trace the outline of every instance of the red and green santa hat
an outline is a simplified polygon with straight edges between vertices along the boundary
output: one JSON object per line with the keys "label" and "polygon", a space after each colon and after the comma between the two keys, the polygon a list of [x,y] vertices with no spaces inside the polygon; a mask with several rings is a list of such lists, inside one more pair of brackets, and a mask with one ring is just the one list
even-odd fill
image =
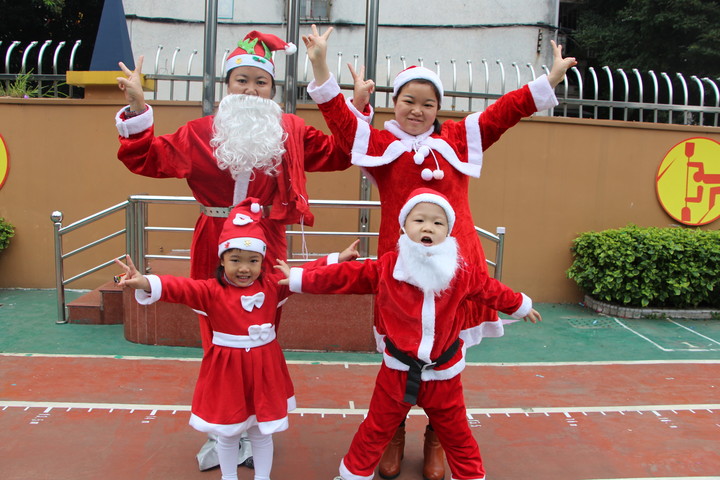
{"label": "red and green santa hat", "polygon": [[234,68],[242,66],[251,66],[263,69],[275,78],[275,69],[272,56],[272,52],[277,51],[285,51],[287,55],[292,55],[297,51],[297,47],[293,43],[289,43],[272,34],[268,34],[255,31],[250,31],[243,40],[238,43],[238,47],[229,56],[225,64],[225,76]]}
{"label": "red and green santa hat", "polygon": [[265,235],[260,223],[262,216],[262,209],[257,198],[248,197],[232,209],[228,218],[225,220],[221,234],[219,238],[218,255],[221,259],[224,252],[230,249],[237,249],[255,252],[259,253],[265,257],[266,247]]}

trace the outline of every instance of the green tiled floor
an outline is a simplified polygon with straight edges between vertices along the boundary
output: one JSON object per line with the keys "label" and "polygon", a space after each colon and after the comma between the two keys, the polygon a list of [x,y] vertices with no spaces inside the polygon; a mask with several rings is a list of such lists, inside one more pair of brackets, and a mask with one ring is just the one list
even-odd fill
{"label": "green tiled floor", "polygon": [[[470,349],[467,356],[468,362],[509,363],[552,362],[714,360],[720,359],[720,320],[634,320],[616,319],[599,315],[579,305],[557,304],[538,304],[537,308],[545,319],[540,325],[517,322],[506,325],[504,338],[487,338],[478,346]],[[92,325],[56,324],[57,314],[55,290],[0,289],[0,353],[135,356],[201,358],[201,350],[197,348],[140,345],[125,340],[122,325]],[[289,352],[285,353],[289,360],[322,361],[379,362],[379,354],[306,352]],[[68,302],[81,294],[71,291],[67,293]]]}

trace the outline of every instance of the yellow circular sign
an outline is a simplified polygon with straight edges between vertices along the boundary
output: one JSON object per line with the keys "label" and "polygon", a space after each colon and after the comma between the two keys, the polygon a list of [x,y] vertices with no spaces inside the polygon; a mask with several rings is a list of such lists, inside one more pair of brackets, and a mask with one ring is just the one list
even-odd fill
{"label": "yellow circular sign", "polygon": [[2,135],[0,135],[0,189],[2,188],[8,176],[9,172],[9,155]]}
{"label": "yellow circular sign", "polygon": [[693,226],[706,225],[720,218],[720,143],[709,138],[695,137],[683,141],[674,146],[666,155],[659,166],[656,178],[656,187],[658,198],[665,211],[673,218],[683,224]]}

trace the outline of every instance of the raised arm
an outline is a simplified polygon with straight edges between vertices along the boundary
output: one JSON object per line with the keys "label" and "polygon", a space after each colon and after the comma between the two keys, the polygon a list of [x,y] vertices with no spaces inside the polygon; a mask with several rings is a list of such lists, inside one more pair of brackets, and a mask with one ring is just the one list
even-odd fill
{"label": "raised arm", "polygon": [[562,45],[557,45],[555,41],[551,40],[553,51],[553,64],[550,72],[548,75],[548,81],[554,89],[563,79],[567,70],[577,64],[575,57],[567,57],[563,58],[562,53]]}
{"label": "raised arm", "polygon": [[302,39],[307,49],[307,53],[312,65],[315,82],[319,85],[324,84],[330,77],[330,72],[326,57],[327,53],[327,41],[334,27],[329,27],[324,34],[320,35],[316,25],[312,24],[312,34],[302,36]]}
{"label": "raised arm", "polygon": [[122,276],[118,282],[118,285],[122,287],[126,286],[138,290],[144,290],[148,292],[152,291],[150,283],[145,276],[138,272],[130,256],[126,255],[127,265],[116,258],[114,262],[124,270],[124,276]]}
{"label": "raised arm", "polygon": [[364,78],[365,72],[365,67],[361,66],[358,73],[355,71],[352,65],[349,63],[347,64],[353,78],[354,90],[352,102],[355,108],[360,112],[364,112],[369,103],[371,94],[374,92],[375,84],[373,80]]}
{"label": "raised arm", "polygon": [[131,71],[122,61],[118,64],[127,77],[117,77],[118,86],[123,92],[132,112],[143,112],[146,107],[142,85],[141,73],[144,56],[138,56],[135,70]]}

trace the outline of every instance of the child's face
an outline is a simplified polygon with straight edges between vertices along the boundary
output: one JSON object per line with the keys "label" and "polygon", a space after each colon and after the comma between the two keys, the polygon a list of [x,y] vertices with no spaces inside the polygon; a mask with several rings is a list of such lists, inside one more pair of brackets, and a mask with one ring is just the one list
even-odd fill
{"label": "child's face", "polygon": [[236,286],[241,287],[246,287],[253,283],[260,275],[262,266],[263,256],[259,253],[251,251],[236,249],[230,249],[222,254],[221,261],[226,276],[229,281]]}
{"label": "child's face", "polygon": [[412,209],[405,220],[404,231],[411,240],[426,246],[436,245],[442,243],[448,235],[448,225],[446,213],[443,208],[436,204],[427,202],[420,202]]}
{"label": "child's face", "polygon": [[429,130],[435,121],[439,107],[435,90],[431,84],[412,81],[406,84],[401,88],[394,105],[395,119],[399,124],[403,131],[411,135],[419,135]]}
{"label": "child's face", "polygon": [[242,94],[256,96],[267,99],[272,98],[272,93],[273,83],[271,75],[263,69],[252,66],[242,66],[232,69],[229,75],[227,84],[228,94]]}

